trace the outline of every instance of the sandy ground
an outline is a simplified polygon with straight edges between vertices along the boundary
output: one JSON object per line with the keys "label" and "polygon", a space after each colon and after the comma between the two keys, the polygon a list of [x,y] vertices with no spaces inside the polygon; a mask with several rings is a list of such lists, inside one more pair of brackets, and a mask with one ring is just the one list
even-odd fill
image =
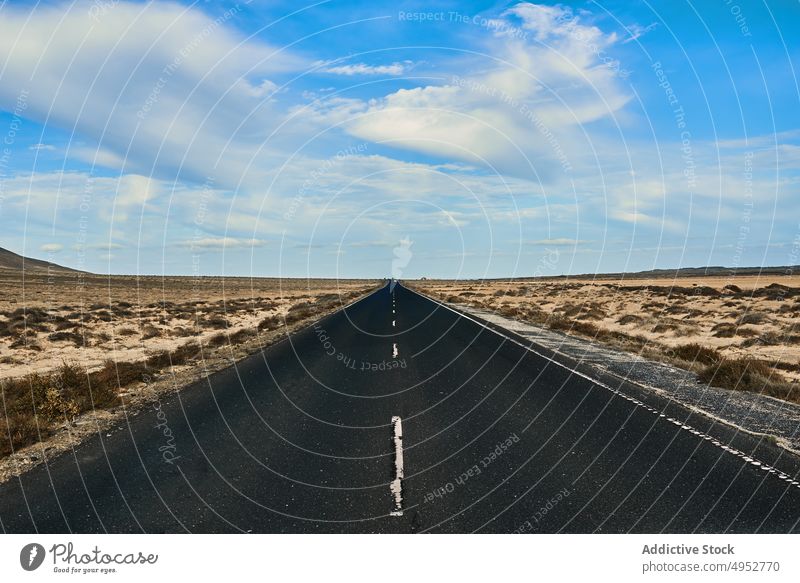
{"label": "sandy ground", "polygon": [[17,272],[0,272],[0,379],[50,371],[60,366],[65,360],[91,370],[99,369],[106,360],[137,361],[159,351],[173,350],[190,341],[204,341],[222,331],[231,334],[244,329],[254,329],[267,317],[283,318],[291,307],[301,304],[312,311],[319,301],[347,295],[355,291],[375,286],[375,282],[339,280],[292,280],[280,279],[98,276],[74,274],[51,275],[41,274],[26,275],[24,282]]}
{"label": "sandy ground", "polygon": [[[90,371],[101,368],[105,361],[132,362],[191,343],[203,347],[199,354],[183,363],[153,370],[146,378],[119,388],[120,404],[108,408],[85,411],[67,423],[42,424],[39,442],[19,447],[0,461],[0,483],[54,457],[98,433],[117,430],[124,425],[126,416],[226,367],[374,290],[381,282],[362,280],[292,280],[233,278],[150,278],[61,275],[28,275],[23,282],[17,275],[0,271],[0,378],[21,378],[31,373],[48,374],[69,362]],[[240,329],[249,332],[237,338]],[[213,342],[215,336],[223,341]]]}
{"label": "sandy ground", "polygon": [[782,374],[789,380],[800,381],[800,276],[749,276],[695,277],[614,281],[610,280],[479,281],[448,281],[434,280],[406,282],[410,286],[445,300],[491,310],[502,315],[527,319],[534,313],[539,321],[558,318],[578,323],[589,323],[600,329],[645,338],[650,348],[657,349],[692,343],[715,348],[726,358],[749,357],[777,363]]}

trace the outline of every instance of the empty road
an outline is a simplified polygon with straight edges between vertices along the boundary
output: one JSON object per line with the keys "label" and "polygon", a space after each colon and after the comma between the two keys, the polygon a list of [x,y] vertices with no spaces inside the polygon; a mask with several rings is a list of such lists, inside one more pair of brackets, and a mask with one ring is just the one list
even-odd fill
{"label": "empty road", "polygon": [[0,529],[5,532],[77,533],[98,532],[390,532],[581,532],[793,532],[800,528],[799,460],[770,443],[723,426],[615,377],[602,377],[573,362],[494,331],[400,285],[386,286],[340,312],[138,413],[110,431],[0,487]]}

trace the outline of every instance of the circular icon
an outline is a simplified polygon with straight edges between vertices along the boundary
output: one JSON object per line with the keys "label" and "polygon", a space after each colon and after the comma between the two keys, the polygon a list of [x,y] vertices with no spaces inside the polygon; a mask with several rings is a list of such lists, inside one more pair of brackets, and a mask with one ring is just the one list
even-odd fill
{"label": "circular icon", "polygon": [[29,543],[23,547],[20,553],[20,563],[23,569],[27,571],[33,571],[40,567],[44,560],[45,556],[45,550],[43,546],[37,543]]}

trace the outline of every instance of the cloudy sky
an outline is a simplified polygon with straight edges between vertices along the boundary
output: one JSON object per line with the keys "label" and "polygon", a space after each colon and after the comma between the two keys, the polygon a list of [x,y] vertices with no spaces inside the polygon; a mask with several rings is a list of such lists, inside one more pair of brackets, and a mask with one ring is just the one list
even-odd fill
{"label": "cloudy sky", "polygon": [[391,275],[393,257],[402,277],[489,277],[598,272],[709,265],[780,265],[800,263],[800,90],[795,63],[800,64],[800,5],[795,2],[718,1],[598,2],[547,4],[476,2],[216,2],[5,2],[0,16],[0,248],[100,273],[380,277]]}

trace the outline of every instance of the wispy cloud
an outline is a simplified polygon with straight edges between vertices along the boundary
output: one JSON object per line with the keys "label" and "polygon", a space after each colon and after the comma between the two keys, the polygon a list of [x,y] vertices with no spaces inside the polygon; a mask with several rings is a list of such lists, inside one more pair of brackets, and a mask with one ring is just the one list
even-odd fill
{"label": "wispy cloud", "polygon": [[554,238],[550,239],[543,239],[531,241],[530,244],[540,246],[558,246],[562,247],[575,246],[581,244],[588,243],[591,241],[568,238]]}
{"label": "wispy cloud", "polygon": [[629,36],[622,41],[624,45],[625,44],[634,41],[638,39],[649,32],[653,30],[657,27],[657,23],[654,22],[646,26],[643,26],[635,23],[630,25],[626,26],[627,31],[629,32]]}
{"label": "wispy cloud", "polygon": [[395,76],[404,74],[411,64],[411,61],[396,62],[386,65],[370,65],[362,63],[339,65],[322,69],[323,72],[332,74],[349,76],[360,75],[393,75]]}
{"label": "wispy cloud", "polygon": [[38,143],[32,145],[28,147],[29,150],[34,151],[54,151],[56,150],[55,146],[48,144],[42,143]]}
{"label": "wispy cloud", "polygon": [[369,141],[386,141],[412,151],[475,164],[505,174],[530,176],[534,167],[539,179],[549,181],[561,167],[569,168],[568,158],[586,138],[585,132],[596,132],[587,124],[614,118],[632,98],[613,62],[606,62],[602,57],[619,39],[615,33],[607,33],[566,8],[520,3],[500,16],[505,26],[494,25],[495,30],[521,30],[524,34],[496,34],[487,43],[494,58],[489,63],[476,57],[473,73],[465,62],[442,83],[398,90],[380,99],[331,101],[315,104],[318,117],[330,123],[340,123],[356,137]]}
{"label": "wispy cloud", "polygon": [[211,237],[207,238],[201,238],[181,241],[180,246],[196,249],[211,250],[218,249],[241,248],[247,248],[264,247],[269,243],[265,240],[252,238],[248,239],[242,239],[230,237],[220,237],[216,238]]}
{"label": "wispy cloud", "polygon": [[[67,155],[129,172],[202,182],[211,170],[218,166],[216,181],[236,185],[247,172],[247,162],[263,145],[263,137],[283,121],[267,99],[278,88],[272,77],[284,72],[302,70],[311,64],[289,50],[278,50],[262,40],[248,40],[232,25],[238,4],[216,19],[198,9],[171,2],[119,2],[109,2],[102,14],[93,19],[86,2],[41,4],[34,6],[3,5],[0,20],[0,52],[3,62],[0,107],[11,112],[18,101],[20,88],[26,88],[25,115],[35,120],[66,128],[83,138],[67,150]],[[246,119],[248,127],[259,127],[257,134],[235,131]],[[224,164],[217,164],[221,151],[224,155]]]}

